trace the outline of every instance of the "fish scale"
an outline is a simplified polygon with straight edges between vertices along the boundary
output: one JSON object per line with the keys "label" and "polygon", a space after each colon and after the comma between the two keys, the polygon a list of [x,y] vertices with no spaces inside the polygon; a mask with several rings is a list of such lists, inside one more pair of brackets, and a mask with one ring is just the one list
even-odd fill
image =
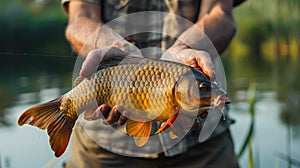
{"label": "fish scale", "polygon": [[[89,106],[95,105],[95,101],[99,105],[104,103],[110,105],[108,106],[122,105],[129,111],[131,111],[131,116],[135,118],[140,118],[141,113],[149,117],[145,120],[152,119],[160,121],[167,119],[174,113],[174,95],[172,95],[175,83],[182,74],[190,70],[190,68],[186,66],[180,66],[180,64],[176,64],[169,62],[161,62],[149,60],[147,62],[136,64],[129,63],[108,67],[101,69],[90,78],[90,80],[86,80],[81,83],[69,93],[66,99],[70,99],[75,106],[75,111],[78,113],[82,113],[81,109],[89,109]],[[152,77],[148,75],[153,73]],[[79,95],[85,95],[83,96],[77,96]]]}

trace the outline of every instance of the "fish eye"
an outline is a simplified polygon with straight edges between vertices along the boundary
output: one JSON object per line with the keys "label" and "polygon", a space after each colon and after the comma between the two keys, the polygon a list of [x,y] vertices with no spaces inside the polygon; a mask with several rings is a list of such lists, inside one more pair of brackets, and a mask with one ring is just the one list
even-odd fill
{"label": "fish eye", "polygon": [[201,91],[205,91],[211,86],[207,83],[203,82],[199,84],[199,88]]}

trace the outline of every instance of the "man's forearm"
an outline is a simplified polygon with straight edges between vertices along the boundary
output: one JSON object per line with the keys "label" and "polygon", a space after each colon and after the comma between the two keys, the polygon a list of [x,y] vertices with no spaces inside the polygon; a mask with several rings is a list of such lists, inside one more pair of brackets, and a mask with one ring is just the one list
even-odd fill
{"label": "man's forearm", "polygon": [[86,56],[88,52],[96,48],[95,44],[97,40],[97,37],[95,36],[95,32],[100,29],[100,26],[102,22],[101,19],[99,12],[101,8],[99,4],[84,2],[86,1],[71,1],[65,5],[69,5],[66,8],[69,15],[69,20],[68,25],[65,32],[67,40],[68,40],[73,48],[74,51],[78,53],[80,52],[81,55]]}
{"label": "man's forearm", "polygon": [[219,11],[220,12],[216,12],[212,15],[207,15],[205,16],[199,21],[196,24],[208,37],[214,45],[218,52],[218,53],[222,53],[227,47],[234,36],[234,35],[236,31],[236,25],[234,20],[231,14],[226,13]]}
{"label": "man's forearm", "polygon": [[[176,41],[175,46],[183,46],[181,48],[188,47],[199,50],[203,50],[207,51],[211,50],[211,46],[210,41],[213,43],[218,52],[218,53],[222,53],[226,48],[228,46],[236,31],[236,25],[231,13],[232,4],[227,1],[227,3],[224,1],[220,1],[216,4],[210,4],[205,8],[200,9],[203,11],[199,14],[199,18],[195,25],[191,27],[181,34],[178,38],[179,40]],[[213,5],[215,6],[208,6]],[[207,36],[209,39],[208,41]]]}
{"label": "man's forearm", "polygon": [[96,48],[97,38],[96,32],[100,30],[100,24],[95,22],[88,18],[82,17],[76,19],[76,21],[71,21],[67,27],[66,32],[66,37],[67,39],[70,43],[74,51],[78,53],[80,52],[81,55],[85,56],[89,53],[88,52]]}
{"label": "man's forearm", "polygon": [[83,1],[72,1],[68,4],[69,22],[66,31],[66,38],[70,43],[74,50],[76,52],[83,56],[87,56],[87,55],[91,50],[105,48],[114,46],[117,47],[121,47],[126,41],[117,33],[110,28],[106,26],[104,26],[101,17],[100,13],[101,9],[100,5],[96,3],[90,3]]}

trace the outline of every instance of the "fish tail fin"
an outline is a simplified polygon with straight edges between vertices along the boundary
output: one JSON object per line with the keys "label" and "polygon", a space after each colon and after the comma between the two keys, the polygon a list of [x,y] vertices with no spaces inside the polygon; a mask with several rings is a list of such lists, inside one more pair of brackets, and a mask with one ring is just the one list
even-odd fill
{"label": "fish tail fin", "polygon": [[18,124],[21,126],[25,124],[27,124],[38,127],[39,128],[47,131],[50,138],[50,144],[52,149],[55,153],[55,156],[58,157],[64,152],[68,144],[72,130],[76,120],[69,118],[64,117],[61,111],[60,112],[60,107],[62,99],[62,97],[53,100],[33,107],[27,110],[19,117]]}
{"label": "fish tail fin", "polygon": [[19,117],[18,122],[19,126],[26,124],[32,125],[44,130],[48,128],[52,121],[60,112],[60,108],[61,100],[63,98],[58,98],[51,101],[41,104],[35,106],[30,108],[27,110]]}
{"label": "fish tail fin", "polygon": [[58,157],[62,155],[67,147],[72,131],[74,125],[76,120],[68,119],[67,119],[61,115],[56,119],[52,123],[48,128],[48,134],[50,138],[50,144],[52,149],[55,153],[55,156]]}

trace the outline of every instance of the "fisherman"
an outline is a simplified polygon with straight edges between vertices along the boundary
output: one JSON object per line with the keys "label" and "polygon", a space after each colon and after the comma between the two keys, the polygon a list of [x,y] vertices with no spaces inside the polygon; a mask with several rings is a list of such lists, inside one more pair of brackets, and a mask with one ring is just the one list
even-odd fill
{"label": "fisherman", "polygon": [[[233,7],[241,3],[244,0],[164,0],[143,1],[135,0],[108,0],[104,1],[98,0],[63,0],[62,3],[65,10],[69,16],[69,22],[66,31],[66,37],[75,51],[83,56],[87,56],[80,73],[82,77],[89,78],[96,66],[95,61],[97,63],[114,57],[130,55],[160,59],[166,49],[170,53],[166,55],[166,59],[187,64],[201,70],[213,80],[215,77],[215,72],[212,61],[212,56],[208,49],[202,44],[207,44],[203,35],[195,33],[195,28],[200,30],[207,35],[217,50],[220,55],[229,44],[235,33],[236,27],[232,14]],[[193,130],[189,133],[176,145],[169,149],[157,154],[148,155],[147,153],[139,155],[142,157],[130,157],[134,155],[132,151],[124,149],[115,149],[111,145],[109,150],[102,147],[87,135],[80,124],[76,125],[72,137],[71,153],[64,167],[171,167],[175,166],[180,167],[238,167],[238,162],[235,156],[232,139],[228,128],[232,120],[227,118],[224,122],[222,119],[210,139],[202,143],[198,143],[198,138],[193,135]],[[187,27],[182,31],[177,31],[168,24],[173,24],[172,15],[162,19],[163,23],[162,30],[172,34],[174,32],[184,39],[188,41],[192,48],[179,41],[161,33],[142,33],[130,36],[120,40],[120,34],[123,30],[105,30],[103,25],[108,22],[121,16],[132,13],[143,11],[156,11],[167,12],[178,15],[194,23],[193,27]],[[105,117],[106,122],[113,125],[117,124],[124,125],[127,120],[125,113],[130,113],[120,106],[110,107],[104,104],[99,106],[98,111],[102,113]],[[103,142],[105,145],[105,137],[109,137],[111,133],[100,130],[94,131],[94,134],[100,134],[104,137]],[[147,52],[138,49],[151,47]],[[157,20],[152,17],[153,25],[155,25]],[[153,47],[162,48],[162,50],[155,49]],[[123,146],[127,146],[126,141]],[[201,116],[203,119],[207,116]],[[177,25],[179,30],[180,25]]]}

